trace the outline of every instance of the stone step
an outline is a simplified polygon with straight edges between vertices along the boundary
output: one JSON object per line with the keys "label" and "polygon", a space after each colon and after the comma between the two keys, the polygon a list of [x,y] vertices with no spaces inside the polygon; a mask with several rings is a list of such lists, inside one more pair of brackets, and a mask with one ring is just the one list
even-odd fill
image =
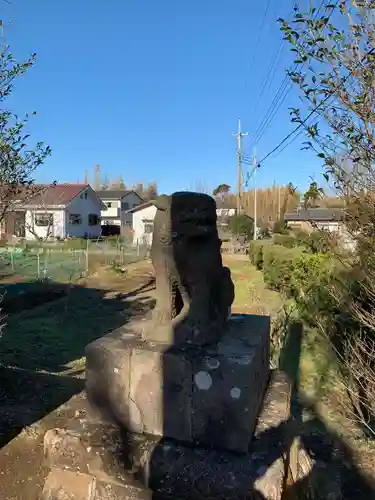
{"label": "stone step", "polygon": [[93,476],[86,474],[53,468],[47,478],[42,495],[41,500],[151,500],[152,496],[151,493],[132,486],[113,484],[100,480]]}
{"label": "stone step", "polygon": [[46,460],[51,472],[44,489],[42,500],[116,500],[144,500],[150,498],[164,500],[247,500],[251,499],[280,500],[284,484],[285,468],[284,458],[291,446],[288,431],[290,385],[285,375],[279,372],[273,372],[255,434],[248,453],[242,454],[202,447],[184,445],[176,441],[135,434],[127,434],[108,424],[95,422],[87,418],[76,420],[75,426],[68,430],[56,429],[47,432],[44,439]]}

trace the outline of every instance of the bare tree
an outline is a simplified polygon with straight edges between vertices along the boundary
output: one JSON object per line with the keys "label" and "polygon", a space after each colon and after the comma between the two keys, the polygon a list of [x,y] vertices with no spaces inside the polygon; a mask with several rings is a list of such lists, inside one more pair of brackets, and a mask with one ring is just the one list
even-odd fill
{"label": "bare tree", "polygon": [[46,158],[51,153],[51,149],[38,142],[34,148],[27,147],[27,143],[29,136],[24,130],[29,118],[28,114],[22,121],[12,112],[5,107],[6,99],[10,97],[15,80],[25,74],[35,64],[35,53],[26,62],[17,63],[8,46],[0,52],[0,101],[1,105],[0,118],[0,223],[5,219],[8,213],[12,211],[19,201],[25,202],[35,196],[38,191],[38,187],[34,185],[33,175],[38,166],[42,164]]}
{"label": "bare tree", "polygon": [[200,180],[196,180],[198,181],[193,182],[190,188],[186,189],[189,191],[193,191],[199,193],[206,194],[210,194],[211,192],[207,185],[205,181]]}

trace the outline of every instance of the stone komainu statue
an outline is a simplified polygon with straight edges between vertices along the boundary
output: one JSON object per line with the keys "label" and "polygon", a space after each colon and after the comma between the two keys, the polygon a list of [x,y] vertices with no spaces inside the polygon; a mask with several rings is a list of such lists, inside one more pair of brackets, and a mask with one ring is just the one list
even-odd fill
{"label": "stone komainu statue", "polygon": [[155,272],[157,295],[157,303],[153,313],[153,323],[159,332],[170,329],[169,338],[160,339],[175,344],[189,341],[194,344],[201,345],[217,341],[227,321],[230,308],[234,298],[234,288],[229,269],[223,266],[220,248],[221,244],[217,230],[216,204],[213,198],[207,195],[193,192],[178,192],[168,196],[160,196],[156,201],[157,210],[154,222],[154,231],[151,252],[151,257]]}

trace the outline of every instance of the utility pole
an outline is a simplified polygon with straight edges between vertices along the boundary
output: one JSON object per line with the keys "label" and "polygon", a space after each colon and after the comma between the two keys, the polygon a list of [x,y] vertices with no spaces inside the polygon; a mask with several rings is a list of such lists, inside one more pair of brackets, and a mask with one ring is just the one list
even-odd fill
{"label": "utility pole", "polygon": [[279,184],[278,186],[278,220],[280,220],[281,214],[281,189]]}
{"label": "utility pole", "polygon": [[257,163],[255,150],[254,148],[253,158],[253,162],[254,182],[254,224],[253,239],[257,241],[257,196],[256,177]]}
{"label": "utility pole", "polygon": [[237,215],[240,215],[241,213],[242,181],[242,137],[246,136],[249,134],[241,131],[241,121],[239,118],[238,123],[238,129],[237,133],[231,134],[237,138],[237,156],[238,162],[237,166],[238,170],[237,175],[238,173],[238,180],[237,203]]}

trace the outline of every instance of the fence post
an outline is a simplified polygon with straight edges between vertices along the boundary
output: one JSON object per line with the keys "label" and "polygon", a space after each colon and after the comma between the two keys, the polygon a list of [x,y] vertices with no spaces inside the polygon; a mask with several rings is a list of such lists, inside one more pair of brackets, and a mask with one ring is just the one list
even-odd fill
{"label": "fence post", "polygon": [[44,250],[44,264],[43,275],[45,279],[47,275],[48,261],[48,250],[46,247]]}
{"label": "fence post", "polygon": [[86,243],[87,241],[86,246],[86,277],[88,276],[89,266],[89,241],[87,238]]}
{"label": "fence post", "polygon": [[13,251],[10,252],[11,266],[13,273],[15,269],[14,262],[14,256]]}
{"label": "fence post", "polygon": [[37,278],[40,279],[40,248],[38,248],[37,257]]}

